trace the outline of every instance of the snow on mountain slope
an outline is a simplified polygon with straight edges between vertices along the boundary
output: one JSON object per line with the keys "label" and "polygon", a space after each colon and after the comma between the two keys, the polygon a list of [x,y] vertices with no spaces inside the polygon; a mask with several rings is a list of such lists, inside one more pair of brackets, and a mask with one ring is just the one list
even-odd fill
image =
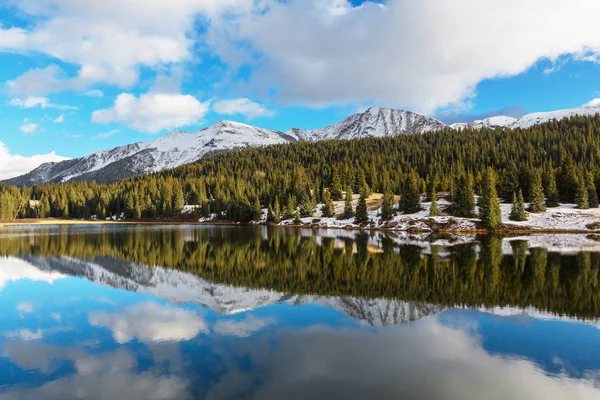
{"label": "snow on mountain slope", "polygon": [[311,130],[293,128],[287,132],[290,136],[295,136],[302,140],[313,141],[333,139],[353,139],[367,137],[381,137],[405,134],[426,132],[445,128],[447,126],[439,121],[413,112],[386,108],[372,107],[361,113],[352,115],[335,124],[322,128]]}
{"label": "snow on mountain slope", "polygon": [[577,115],[582,116],[600,114],[600,99],[595,99],[577,108],[560,110],[548,112],[540,112],[527,114],[518,119],[506,116],[495,116],[481,120],[477,120],[472,123],[456,123],[449,126],[454,129],[476,128],[474,129],[487,128],[504,127],[512,129],[521,128],[525,129],[533,126],[554,120],[559,120]]}
{"label": "snow on mountain slope", "polygon": [[578,115],[581,116],[600,114],[600,99],[595,99],[577,108],[547,112],[529,113],[508,126],[513,129],[518,128],[528,128],[535,125],[554,120],[558,120]]}
{"label": "snow on mountain slope", "polygon": [[100,183],[106,183],[129,177],[162,170],[193,162],[207,155],[237,148],[263,146],[295,140],[281,132],[264,129],[229,121],[220,121],[209,127],[196,132],[174,132],[149,142],[141,142],[95,153],[85,157],[57,163],[44,164],[26,175],[9,180],[9,182],[18,185],[29,185],[46,182],[54,182],[61,183],[76,179],[85,180],[95,180]]}
{"label": "snow on mountain slope", "polygon": [[108,257],[100,257],[93,260],[83,260],[67,257],[53,257],[49,258],[24,256],[23,260],[47,275],[51,273],[57,276],[75,276],[84,278],[92,282],[134,292],[150,294],[176,304],[195,303],[212,310],[219,314],[228,315],[286,302],[294,306],[306,304],[316,304],[335,309],[349,316],[374,326],[382,326],[393,325],[417,320],[444,310],[441,306],[383,299],[362,299],[351,297],[312,296],[290,295],[265,289],[251,289],[212,283],[197,276],[175,270],[166,269],[156,266],[150,268],[141,264],[131,263]]}

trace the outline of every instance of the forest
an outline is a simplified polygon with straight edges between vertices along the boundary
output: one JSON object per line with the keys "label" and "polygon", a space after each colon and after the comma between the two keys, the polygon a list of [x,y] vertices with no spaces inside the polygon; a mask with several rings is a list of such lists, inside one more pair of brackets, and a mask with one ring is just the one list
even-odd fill
{"label": "forest", "polygon": [[580,318],[598,318],[600,314],[600,253],[581,252],[571,256],[549,252],[541,248],[529,248],[527,241],[517,240],[510,242],[511,254],[503,254],[503,238],[490,235],[478,237],[479,244],[465,244],[444,248],[433,246],[429,252],[418,246],[396,243],[391,237],[378,243],[378,251],[372,251],[370,235],[360,234],[353,238],[341,238],[308,236],[298,230],[263,227],[245,227],[241,229],[211,228],[189,229],[148,229],[137,227],[116,230],[100,228],[91,232],[75,227],[63,227],[54,235],[0,235],[0,256],[15,256],[27,259],[46,258],[46,267],[63,265],[57,257],[102,262],[115,273],[127,276],[130,272],[122,264],[107,262],[111,258],[129,262],[175,269],[193,274],[215,283],[259,289],[267,288],[291,294],[310,294],[395,299],[448,306],[489,307],[503,306],[530,307]]}
{"label": "forest", "polygon": [[[178,168],[105,185],[82,181],[62,184],[45,184],[28,187],[0,186],[0,219],[33,218],[105,218],[118,215],[131,220],[171,218],[179,215],[185,204],[198,205],[198,216],[227,221],[247,222],[259,218],[262,208],[269,208],[270,222],[313,215],[319,203],[325,216],[331,213],[331,201],[347,199],[351,193],[360,193],[362,198],[373,192],[384,193],[382,212],[388,218],[396,212],[411,213],[419,210],[423,194],[433,202],[441,191],[453,201],[452,215],[474,217],[475,195],[480,195],[480,216],[485,226],[492,228],[498,226],[498,201],[513,203],[512,219],[523,218],[525,202],[530,202],[529,212],[537,212],[562,203],[575,203],[580,208],[598,207],[598,188],[600,184],[600,115],[572,117],[523,129],[481,129],[445,130],[420,134],[350,140],[334,140],[315,143],[301,142],[224,152]],[[365,222],[364,209],[349,208],[347,213],[356,213],[357,222]],[[394,195],[400,195],[400,202],[394,205]]]}

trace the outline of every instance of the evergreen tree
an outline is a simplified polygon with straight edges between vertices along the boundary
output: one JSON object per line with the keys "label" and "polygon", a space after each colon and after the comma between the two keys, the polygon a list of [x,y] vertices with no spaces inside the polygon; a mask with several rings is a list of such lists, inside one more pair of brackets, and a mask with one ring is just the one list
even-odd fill
{"label": "evergreen tree", "polygon": [[400,211],[406,214],[412,214],[417,212],[421,210],[421,198],[418,181],[415,173],[414,172],[410,174],[405,183],[404,186],[399,203],[399,207]]}
{"label": "evergreen tree", "polygon": [[501,196],[504,202],[511,202],[515,193],[519,190],[519,177],[515,162],[510,162],[507,168],[504,172],[503,177],[501,188]]}
{"label": "evergreen tree", "polygon": [[430,216],[438,216],[440,212],[439,213],[439,209],[437,197],[437,193],[435,191],[433,192],[432,193],[432,199],[430,209]]}
{"label": "evergreen tree", "polygon": [[453,199],[452,211],[455,216],[467,218],[471,218],[474,216],[475,204],[475,198],[473,186],[473,180],[470,174],[463,171],[458,174],[455,180],[455,193]]}
{"label": "evergreen tree", "polygon": [[530,202],[529,211],[532,213],[538,213],[542,212],[546,210],[545,203],[543,187],[542,183],[541,176],[538,171],[532,174],[532,179],[530,193]]}
{"label": "evergreen tree", "polygon": [[334,200],[338,201],[342,199],[343,195],[342,183],[338,169],[338,168],[334,168],[333,176],[332,179],[331,194]]}
{"label": "evergreen tree", "polygon": [[180,214],[184,207],[185,203],[183,191],[180,184],[179,185],[178,183],[174,185],[174,192],[173,209],[173,213],[175,216]]}
{"label": "evergreen tree", "polygon": [[516,194],[513,195],[513,200],[510,214],[509,219],[513,221],[527,221],[527,216],[525,211],[524,200],[523,195],[521,190],[519,190],[518,195]]}
{"label": "evergreen tree", "polygon": [[294,218],[297,206],[296,205],[296,201],[295,197],[290,194],[288,197],[288,199],[285,210],[284,215],[284,219],[290,219]]}
{"label": "evergreen tree", "polygon": [[501,208],[496,189],[496,177],[492,168],[488,168],[487,172],[482,178],[482,184],[480,208],[480,218],[483,224],[487,229],[494,230],[502,223]]}
{"label": "evergreen tree", "polygon": [[323,196],[323,205],[321,209],[321,212],[323,217],[333,217],[334,215],[334,206],[333,201],[331,195],[329,191],[325,190]]}
{"label": "evergreen tree", "polygon": [[300,214],[301,213],[297,210],[296,209],[294,216],[294,223],[297,224],[301,224],[302,222]]}
{"label": "evergreen tree", "polygon": [[300,206],[300,213],[301,217],[305,218],[306,217],[312,217],[314,214],[315,206],[314,201],[309,197],[311,196],[306,195],[303,201]]}
{"label": "evergreen tree", "polygon": [[352,189],[349,185],[346,190],[344,209],[344,214],[345,218],[349,218],[353,216],[354,214],[352,203],[353,193],[352,194]]}
{"label": "evergreen tree", "polygon": [[356,209],[355,219],[355,223],[360,224],[364,223],[369,221],[367,206],[367,200],[368,194],[364,187],[360,194],[360,195]]}
{"label": "evergreen tree", "polygon": [[587,172],[586,177],[586,186],[588,193],[588,203],[590,208],[598,208],[598,195],[596,190],[596,186],[595,186],[593,174]]}
{"label": "evergreen tree", "polygon": [[585,180],[583,176],[581,176],[578,181],[578,184],[575,199],[578,209],[589,209],[589,202],[588,191]]}
{"label": "evergreen tree", "polygon": [[576,200],[576,195],[579,185],[579,180],[572,157],[568,155],[563,158],[563,160],[559,172],[557,181],[559,194],[559,198],[561,202],[571,203]]}
{"label": "evergreen tree", "polygon": [[275,202],[273,210],[274,221],[272,222],[276,223],[279,223],[281,218],[281,209],[279,201],[279,199],[276,195],[275,200]]}
{"label": "evergreen tree", "polygon": [[433,176],[435,177],[432,177],[427,180],[426,193],[426,202],[432,202],[434,197],[434,194],[436,194],[437,181],[437,177]]}
{"label": "evergreen tree", "polygon": [[257,195],[254,200],[252,207],[252,213],[251,220],[260,220],[262,214],[262,210],[260,202],[260,200]]}
{"label": "evergreen tree", "polygon": [[559,206],[559,194],[556,183],[556,177],[554,171],[549,171],[548,176],[548,183],[546,189],[546,206],[550,208]]}
{"label": "evergreen tree", "polygon": [[394,208],[394,195],[388,184],[385,189],[383,194],[382,203],[381,213],[381,217],[383,221],[387,221],[391,219],[395,215]]}

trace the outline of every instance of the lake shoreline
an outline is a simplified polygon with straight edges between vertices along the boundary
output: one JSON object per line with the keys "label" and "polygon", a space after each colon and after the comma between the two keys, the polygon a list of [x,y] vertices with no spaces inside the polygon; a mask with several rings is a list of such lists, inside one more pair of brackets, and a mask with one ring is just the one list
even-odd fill
{"label": "lake shoreline", "polygon": [[197,225],[248,226],[267,226],[298,229],[309,229],[318,230],[339,229],[349,231],[382,232],[400,232],[416,234],[457,234],[462,235],[494,234],[504,236],[527,234],[577,234],[600,235],[600,229],[578,229],[548,228],[540,229],[506,225],[494,231],[481,228],[440,229],[402,228],[379,226],[362,226],[354,224],[340,225],[331,225],[307,222],[299,223],[268,223],[264,221],[244,223],[227,221],[212,221],[178,220],[166,219],[156,220],[77,220],[46,218],[48,219],[1,220],[0,227],[31,226],[44,226],[61,225],[65,226],[88,225],[138,225],[142,226],[163,225]]}

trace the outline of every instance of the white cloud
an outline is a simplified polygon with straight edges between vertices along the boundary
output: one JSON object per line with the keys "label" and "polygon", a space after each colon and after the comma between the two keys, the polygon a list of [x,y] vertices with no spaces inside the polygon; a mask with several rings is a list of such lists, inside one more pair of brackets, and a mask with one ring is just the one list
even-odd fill
{"label": "white cloud", "polygon": [[38,125],[34,123],[25,123],[20,126],[21,133],[22,132],[28,134],[32,134],[36,132],[38,128]]}
{"label": "white cloud", "polygon": [[[600,11],[600,2],[592,0],[578,0],[567,2],[560,0],[479,0],[433,0],[429,1],[389,0],[383,5],[372,1],[353,8],[347,0],[291,0],[284,2],[270,1],[264,12],[254,13],[212,27],[209,39],[214,49],[226,59],[236,58],[230,54],[236,47],[239,54],[248,54],[248,47],[258,55],[250,80],[252,87],[275,91],[283,102],[315,106],[338,104],[360,104],[373,102],[430,112],[440,107],[465,104],[475,93],[477,84],[485,79],[521,74],[541,59],[557,60],[567,54],[576,59],[597,60],[600,52],[600,27],[596,21]],[[240,41],[247,45],[236,46]]]}
{"label": "white cloud", "polygon": [[247,98],[237,98],[239,99],[223,100],[219,101],[214,104],[213,108],[218,114],[230,115],[241,114],[250,119],[263,116],[270,116],[274,115],[274,112],[257,103],[252,101]]}
{"label": "white cloud", "polygon": [[247,337],[254,333],[263,329],[266,327],[275,323],[274,319],[266,318],[259,318],[249,314],[244,320],[237,321],[233,320],[219,320],[213,327],[214,331],[222,335],[242,337]]}
{"label": "white cloud", "polygon": [[45,68],[37,68],[31,69],[21,75],[14,80],[8,81],[5,85],[6,92],[12,96],[27,96],[44,95],[60,91],[68,88],[69,82],[65,72],[58,65],[51,65]]}
{"label": "white cloud", "polygon": [[104,96],[104,94],[101,90],[95,89],[87,91],[84,93],[86,96],[99,98]]}
{"label": "white cloud", "polygon": [[[234,398],[237,393],[251,393],[251,399],[328,399],[332,397],[354,399],[426,399],[439,400],[511,399],[588,400],[600,398],[597,374],[593,371],[582,371],[582,377],[573,377],[566,374],[551,374],[533,361],[517,358],[513,355],[491,354],[482,345],[478,335],[467,329],[457,329],[443,325],[431,319],[375,331],[360,329],[334,329],[322,327],[277,332],[271,340],[244,342],[243,354],[234,353],[237,359],[245,355],[253,362],[253,368],[240,377],[240,370],[234,368],[212,389],[216,398]],[[262,383],[258,386],[254,385],[257,380]]]}
{"label": "white cloud", "polygon": [[63,123],[64,121],[64,114],[61,114],[61,115],[54,119],[53,122],[56,123]]}
{"label": "white cloud", "polygon": [[218,18],[221,13],[246,9],[254,0],[155,0],[151,2],[144,0],[106,0],[100,1],[46,0],[22,0],[14,3],[24,14],[36,20],[31,29],[11,28],[6,29],[0,28],[0,50],[24,52],[36,51],[81,67],[74,79],[56,79],[56,75],[48,74],[41,89],[50,90],[60,90],[66,86],[88,86],[96,82],[102,82],[127,87],[137,82],[140,66],[154,67],[187,61],[193,58],[192,50],[195,23],[198,16],[203,16],[208,20]]}
{"label": "white cloud", "polygon": [[207,325],[201,317],[191,312],[178,308],[164,306],[151,302],[132,305],[119,314],[112,314],[100,312],[90,314],[89,319],[91,325],[107,327],[112,330],[114,339],[121,344],[137,339],[144,342],[153,342],[191,340],[200,333],[207,331]]}
{"label": "white cloud", "polygon": [[74,367],[74,372],[30,387],[12,387],[5,397],[0,393],[0,398],[39,399],[59,399],[72,398],[75,392],[77,398],[87,398],[101,400],[126,399],[131,400],[160,399],[181,399],[189,397],[187,391],[189,382],[175,375],[167,376],[158,376],[156,370],[140,371],[135,355],[127,350],[121,349],[115,351],[88,353],[78,348],[60,347],[52,346],[38,342],[29,342],[9,341],[3,345],[4,356],[22,368],[28,370],[38,370],[45,374],[51,374],[67,362]]}
{"label": "white cloud", "polygon": [[29,96],[24,99],[15,98],[10,100],[9,103],[11,106],[15,106],[23,108],[33,108],[38,106],[45,109],[48,104],[48,100],[44,97]]}
{"label": "white cloud", "polygon": [[209,104],[200,102],[194,97],[190,95],[153,93],[144,94],[137,97],[131,94],[123,93],[116,98],[113,108],[94,111],[92,115],[92,121],[96,123],[125,123],[130,128],[149,133],[156,133],[160,131],[197,123],[206,115],[209,109]]}
{"label": "white cloud", "polygon": [[23,313],[32,313],[34,309],[33,304],[29,302],[22,302],[17,305],[17,310]]}
{"label": "white cloud", "polygon": [[118,129],[113,129],[113,130],[102,132],[96,135],[96,138],[103,139],[107,139],[111,137],[120,132],[120,130]]}
{"label": "white cloud", "polygon": [[29,172],[43,164],[49,162],[57,162],[69,159],[66,157],[59,156],[53,151],[47,154],[42,154],[30,156],[29,157],[12,154],[4,143],[0,142],[0,180],[7,179],[22,175]]}

